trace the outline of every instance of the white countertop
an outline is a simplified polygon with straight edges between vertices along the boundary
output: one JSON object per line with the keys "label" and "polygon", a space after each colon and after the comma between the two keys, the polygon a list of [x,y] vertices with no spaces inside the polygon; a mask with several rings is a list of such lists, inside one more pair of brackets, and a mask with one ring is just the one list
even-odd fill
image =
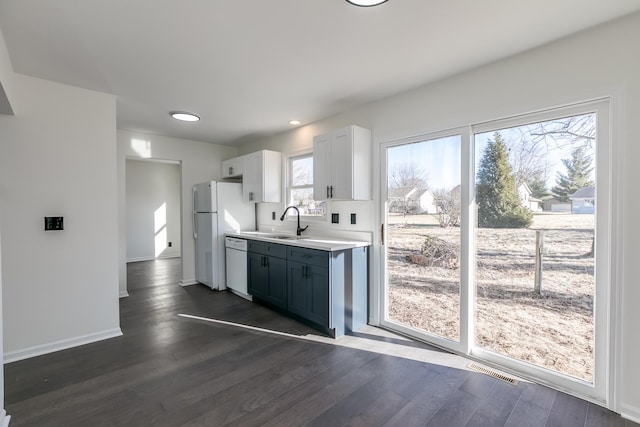
{"label": "white countertop", "polygon": [[227,236],[253,240],[257,240],[286,245],[295,246],[327,251],[336,251],[356,248],[370,246],[370,242],[355,240],[344,240],[331,237],[305,236],[296,236],[291,234],[253,231],[247,231],[243,232],[238,232],[226,233]]}

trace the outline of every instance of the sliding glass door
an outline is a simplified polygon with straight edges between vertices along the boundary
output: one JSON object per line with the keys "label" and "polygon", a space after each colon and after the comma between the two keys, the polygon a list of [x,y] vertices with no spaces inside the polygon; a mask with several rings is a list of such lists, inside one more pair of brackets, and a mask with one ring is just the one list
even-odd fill
{"label": "sliding glass door", "polygon": [[384,213],[386,218],[387,282],[386,290],[387,312],[386,319],[403,329],[429,335],[436,339],[458,344],[460,340],[460,245],[461,203],[461,136],[456,134],[426,139],[419,139],[386,147],[386,209]]}
{"label": "sliding glass door", "polygon": [[602,101],[459,129],[455,131],[387,143],[381,146],[383,235],[383,326],[479,359],[585,397],[607,401],[608,314],[610,286],[610,151],[608,137],[608,102]]}

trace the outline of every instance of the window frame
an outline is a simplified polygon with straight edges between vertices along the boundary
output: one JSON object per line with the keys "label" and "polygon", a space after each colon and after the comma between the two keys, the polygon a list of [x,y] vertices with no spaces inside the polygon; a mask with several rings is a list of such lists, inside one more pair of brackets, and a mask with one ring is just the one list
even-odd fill
{"label": "window frame", "polygon": [[[312,149],[290,153],[285,156],[286,160],[286,164],[285,199],[284,203],[286,208],[291,203],[291,191],[297,189],[311,189],[313,193],[313,178],[311,184],[306,185],[294,186],[292,181],[293,179],[293,161],[300,160],[307,158],[313,159],[314,154]],[[308,221],[326,221],[328,209],[326,205],[327,201],[325,201],[325,210],[323,215],[307,215],[300,212],[300,217]],[[291,209],[287,214],[285,220],[292,220],[296,219],[296,213]]]}

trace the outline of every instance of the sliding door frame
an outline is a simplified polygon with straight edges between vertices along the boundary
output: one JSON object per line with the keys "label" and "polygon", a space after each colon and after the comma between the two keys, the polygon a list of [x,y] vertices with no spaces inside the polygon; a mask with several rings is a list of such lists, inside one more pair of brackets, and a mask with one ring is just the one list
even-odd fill
{"label": "sliding door frame", "polygon": [[[474,178],[470,175],[472,163],[465,164],[466,153],[471,147],[470,126],[467,126],[381,143],[379,149],[380,173],[375,175],[380,176],[380,206],[379,213],[380,223],[386,226],[387,222],[388,178],[387,149],[413,143],[425,142],[453,136],[461,136],[461,222],[460,243],[461,247],[460,264],[460,290],[459,294],[460,302],[459,322],[460,333],[458,342],[442,337],[413,329],[388,319],[388,278],[386,265],[387,255],[387,247],[384,243],[380,245],[379,280],[380,288],[378,294],[380,306],[380,313],[379,322],[380,326],[396,331],[413,338],[424,341],[460,354],[468,354],[470,349],[466,343],[472,342],[469,338],[472,331],[468,327],[473,310],[470,300],[463,290],[471,283],[473,271],[470,261],[471,252],[463,248],[469,244],[468,239],[469,231],[467,227],[472,223],[469,219],[471,212],[469,201],[469,186],[462,185]],[[387,232],[386,227],[381,227],[381,243],[387,241]]]}
{"label": "sliding door frame", "polygon": [[[620,303],[620,292],[616,284],[616,256],[621,254],[620,232],[619,167],[619,153],[613,143],[612,114],[614,107],[610,97],[513,117],[378,143],[374,159],[380,169],[374,186],[380,198],[376,224],[384,225],[373,233],[378,249],[374,254],[378,266],[375,270],[374,290],[371,302],[374,309],[371,318],[373,323],[472,359],[477,360],[615,410],[618,409],[615,379],[618,372],[619,355],[616,351],[619,341],[619,316],[616,310]],[[596,240],[594,312],[594,353],[593,384],[480,348],[474,344],[475,300],[475,255],[474,238],[476,219],[475,186],[475,157],[474,134],[557,118],[594,112],[597,114],[596,181],[598,196],[595,231]],[[460,336],[457,342],[416,330],[389,320],[387,314],[387,259],[386,242],[387,160],[387,150],[391,147],[436,139],[455,135],[461,135],[461,199],[460,310]]]}

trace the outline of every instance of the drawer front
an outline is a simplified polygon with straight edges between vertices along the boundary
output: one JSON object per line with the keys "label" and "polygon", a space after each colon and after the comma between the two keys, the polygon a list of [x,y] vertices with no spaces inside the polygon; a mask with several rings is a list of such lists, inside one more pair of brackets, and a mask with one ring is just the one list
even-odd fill
{"label": "drawer front", "polygon": [[248,251],[258,253],[265,255],[272,256],[280,258],[286,258],[286,246],[278,244],[267,242],[255,240],[248,240]]}
{"label": "drawer front", "polygon": [[325,251],[303,248],[291,246],[287,246],[287,258],[288,260],[300,262],[305,264],[312,265],[325,268],[328,268],[329,257],[329,253]]}

